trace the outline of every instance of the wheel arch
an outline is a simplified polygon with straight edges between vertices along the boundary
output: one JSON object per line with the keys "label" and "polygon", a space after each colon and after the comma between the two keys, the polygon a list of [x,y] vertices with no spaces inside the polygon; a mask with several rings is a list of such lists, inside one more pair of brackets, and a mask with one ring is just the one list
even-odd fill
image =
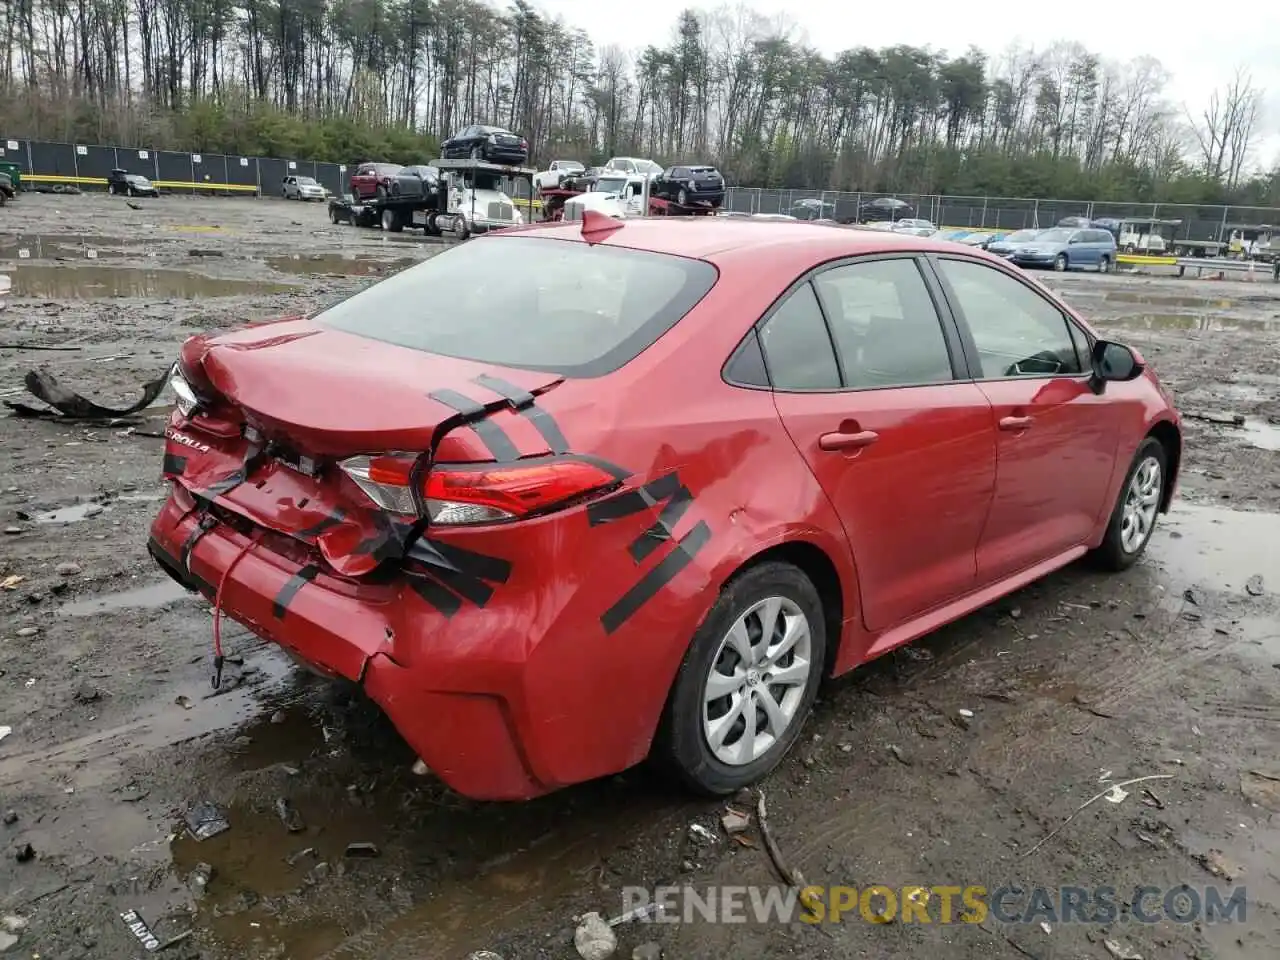
{"label": "wheel arch", "polygon": [[774,544],[758,550],[741,562],[727,575],[720,579],[716,596],[723,592],[731,582],[753,568],[769,562],[783,562],[798,568],[813,584],[818,593],[823,609],[825,644],[824,673],[830,674],[836,662],[845,618],[845,584],[835,562],[826,550],[811,541],[795,539]]}
{"label": "wheel arch", "polygon": [[1171,505],[1180,469],[1183,447],[1183,439],[1179,427],[1169,420],[1160,420],[1151,426],[1145,437],[1156,439],[1165,450],[1167,467],[1164,479],[1160,508],[1161,512],[1167,513]]}

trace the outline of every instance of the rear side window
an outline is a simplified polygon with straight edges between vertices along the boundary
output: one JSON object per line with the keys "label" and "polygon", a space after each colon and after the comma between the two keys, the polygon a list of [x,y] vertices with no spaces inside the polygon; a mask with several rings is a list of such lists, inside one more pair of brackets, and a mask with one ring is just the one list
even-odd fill
{"label": "rear side window", "polygon": [[314,319],[323,326],[421,351],[475,361],[581,377],[601,376],[626,364],[678,322],[714,285],[719,274],[710,263],[670,255],[546,238],[493,236],[462,243],[372,286],[317,314]]}
{"label": "rear side window", "polygon": [[770,380],[776,390],[835,390],[840,388],[840,374],[828,330],[812,286],[807,281],[789,295],[763,326],[759,334]]}

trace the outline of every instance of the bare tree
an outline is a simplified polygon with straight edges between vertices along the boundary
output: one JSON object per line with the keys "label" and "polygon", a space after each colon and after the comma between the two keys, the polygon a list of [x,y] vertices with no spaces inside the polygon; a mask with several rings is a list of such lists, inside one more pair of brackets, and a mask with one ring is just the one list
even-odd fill
{"label": "bare tree", "polygon": [[1251,150],[1261,107],[1263,92],[1253,86],[1251,76],[1245,68],[1239,66],[1230,85],[1220,90],[1214,90],[1198,119],[1184,106],[1199,153],[1204,173],[1212,179],[1222,181],[1230,190],[1238,185]]}

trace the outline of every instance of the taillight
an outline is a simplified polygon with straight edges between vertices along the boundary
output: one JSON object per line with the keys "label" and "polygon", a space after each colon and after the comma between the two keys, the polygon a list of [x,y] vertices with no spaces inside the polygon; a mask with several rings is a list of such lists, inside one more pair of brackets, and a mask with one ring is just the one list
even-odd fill
{"label": "taillight", "polygon": [[[518,464],[436,464],[421,481],[420,493],[431,523],[449,525],[501,522],[543,513],[579,500],[618,483],[616,476],[590,463],[576,460],[549,460]],[[415,458],[408,453],[377,456],[356,456],[343,461],[340,466],[377,506],[392,513],[411,515],[417,513],[411,484]]]}

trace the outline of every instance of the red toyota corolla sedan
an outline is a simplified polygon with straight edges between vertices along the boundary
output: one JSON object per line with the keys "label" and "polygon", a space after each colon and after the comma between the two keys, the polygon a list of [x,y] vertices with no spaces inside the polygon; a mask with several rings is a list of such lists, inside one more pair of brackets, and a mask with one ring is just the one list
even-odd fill
{"label": "red toyota corolla sedan", "polygon": [[731,218],[611,220],[590,212],[584,222],[501,232],[456,246],[316,314],[188,340],[173,374],[179,406],[169,425],[163,468],[173,490],[152,527],[151,554],[174,578],[214,600],[219,610],[323,672],[360,682],[426,764],[451,787],[472,798],[525,799],[655,758],[698,790],[722,795],[764,776],[795,742],[822,676],[841,674],[1087,554],[1118,571],[1138,559],[1173,495],[1183,442],[1172,397],[1131,348],[1104,340],[1034,280],[984,252],[892,233]]}

